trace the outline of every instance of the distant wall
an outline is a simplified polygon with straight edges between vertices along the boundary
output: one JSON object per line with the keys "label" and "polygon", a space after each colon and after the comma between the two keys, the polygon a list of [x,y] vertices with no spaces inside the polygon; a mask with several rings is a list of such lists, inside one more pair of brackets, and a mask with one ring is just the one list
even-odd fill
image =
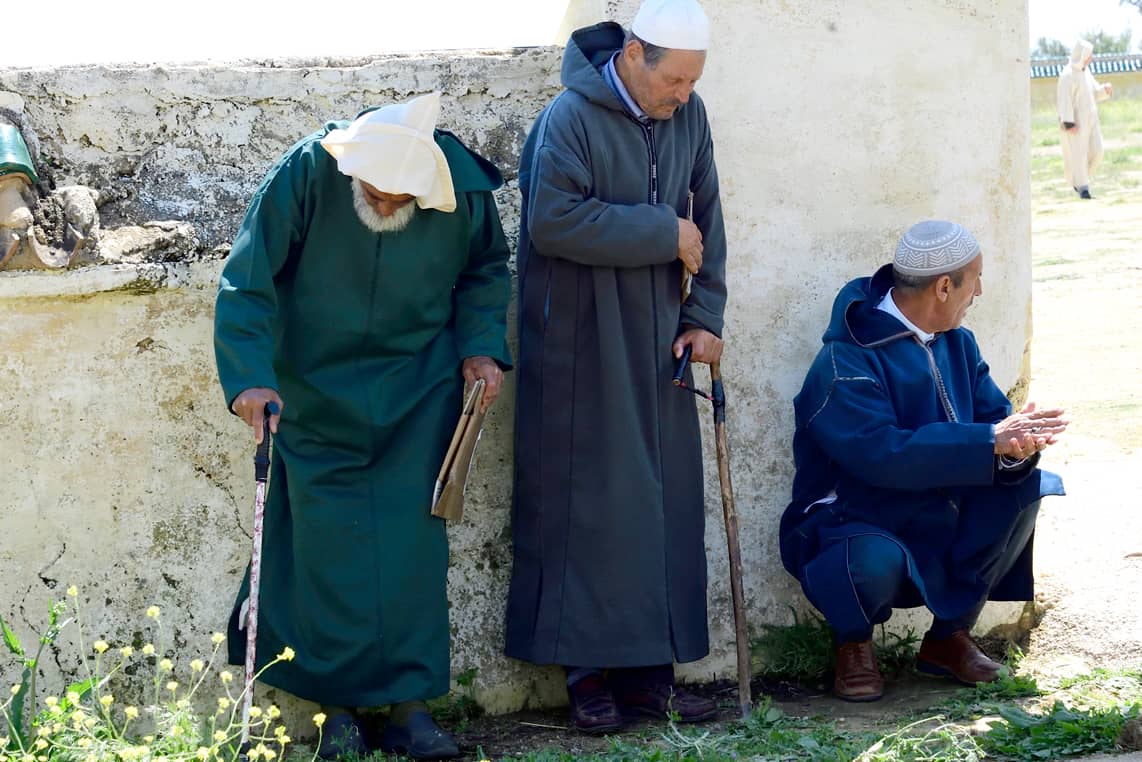
{"label": "distant wall", "polygon": [[[1099,82],[1110,83],[1114,86],[1114,98],[1142,98],[1142,71],[1138,72],[1106,74],[1095,76]],[[1037,78],[1031,80],[1030,86],[1032,111],[1037,111],[1041,109],[1052,110],[1056,108],[1057,78]]]}
{"label": "distant wall", "polygon": [[[730,245],[726,372],[735,489],[741,518],[749,624],[784,623],[805,601],[778,561],[775,529],[791,483],[792,398],[819,342],[833,296],[840,285],[888,260],[901,230],[923,217],[951,217],[975,231],[987,256],[985,294],[968,315],[1001,386],[1014,389],[1025,383],[1030,299],[1026,4],[1023,0],[942,0],[906,4],[860,1],[709,0],[715,45],[699,88],[711,115]],[[25,629],[70,582],[83,585],[94,629],[122,643],[141,630],[145,605],[162,605],[180,643],[200,643],[223,624],[248,553],[251,494],[249,434],[225,409],[216,384],[210,337],[213,291],[220,261],[99,269],[61,275],[0,274],[1,378],[6,488],[0,492],[0,613]],[[0,70],[0,89],[21,95],[58,184],[82,181],[105,191],[104,227],[156,218],[191,220],[208,247],[230,240],[253,188],[280,152],[327,119],[437,88],[444,92],[442,123],[495,161],[511,180],[497,198],[513,243],[519,214],[514,171],[526,129],[558,88],[559,49],[469,53],[219,66],[84,67],[53,70]],[[478,667],[477,696],[496,711],[561,700],[559,676],[502,658],[502,618],[510,561],[511,407],[503,403],[491,415],[463,524],[450,529],[454,670]],[[733,675],[732,626],[715,462],[707,428],[707,535],[712,656],[683,670],[689,679]],[[633,0],[584,0],[626,22],[635,12]]]}

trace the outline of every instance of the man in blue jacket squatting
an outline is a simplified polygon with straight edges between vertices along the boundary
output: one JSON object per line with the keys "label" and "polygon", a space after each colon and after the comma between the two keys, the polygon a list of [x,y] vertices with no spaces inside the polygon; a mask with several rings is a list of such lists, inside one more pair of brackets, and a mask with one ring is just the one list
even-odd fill
{"label": "man in blue jacket squatting", "polygon": [[1061,479],[1036,467],[1041,453],[1067,428],[1062,409],[1038,410],[1032,402],[1014,415],[1007,398],[992,379],[972,333],[960,324],[981,287],[983,255],[973,235],[956,223],[929,220],[913,226],[900,241],[893,264],[846,285],[838,295],[821,348],[795,401],[796,429],[793,443],[796,467],[792,501],[781,521],[781,550],[784,567],[799,580],[808,599],[821,611],[837,636],[834,694],[849,701],[874,701],[884,694],[871,641],[873,626],[889,619],[894,608],[926,605],[935,617],[918,654],[918,669],[971,684],[996,680],[1000,666],[980,650],[968,634],[987,600],[1029,600],[1033,597],[1032,538],[1041,497],[1063,494]]}

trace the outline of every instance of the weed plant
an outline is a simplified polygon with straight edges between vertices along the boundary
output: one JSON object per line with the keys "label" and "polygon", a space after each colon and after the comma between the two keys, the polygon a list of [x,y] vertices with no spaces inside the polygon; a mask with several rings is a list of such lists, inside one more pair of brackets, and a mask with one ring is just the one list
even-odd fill
{"label": "weed plant", "polygon": [[[68,599],[50,605],[47,628],[39,634],[36,652],[29,656],[16,632],[0,620],[0,632],[9,651],[19,660],[21,676],[0,706],[0,762],[235,762],[239,757],[244,725],[241,714],[246,691],[231,671],[214,667],[225,638],[221,633],[214,634],[207,655],[183,661],[175,654],[166,655],[160,609],[153,605],[145,611],[155,638],[138,648],[128,645],[117,647],[103,639],[95,640],[88,649],[82,623],[78,591],[73,585],[68,591]],[[67,687],[61,695],[39,695],[36,680],[44,650],[53,647],[62,631],[74,622],[85,678]],[[276,705],[251,706],[246,759],[271,761],[282,756],[292,742]],[[152,676],[142,694],[126,701],[112,692],[116,680],[131,668]],[[195,709],[207,691],[218,691],[209,716]],[[261,670],[292,659],[295,653],[288,646]],[[319,732],[325,717],[320,713],[313,718]]]}

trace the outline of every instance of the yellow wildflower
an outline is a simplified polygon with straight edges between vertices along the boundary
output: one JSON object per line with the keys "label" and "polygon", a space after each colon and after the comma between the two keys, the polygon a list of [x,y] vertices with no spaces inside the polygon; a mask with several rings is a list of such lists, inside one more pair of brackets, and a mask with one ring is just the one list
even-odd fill
{"label": "yellow wildflower", "polygon": [[219,673],[219,677],[223,683],[229,683],[233,680],[233,676],[231,672],[227,670],[224,670]]}
{"label": "yellow wildflower", "polygon": [[114,702],[114,698],[112,694],[107,694],[99,698],[99,702],[103,705],[104,708],[110,707],[113,702]]}
{"label": "yellow wildflower", "polygon": [[153,605],[148,607],[146,611],[146,616],[157,621],[160,615],[160,611],[159,607]]}
{"label": "yellow wildflower", "polygon": [[267,748],[263,753],[266,760],[272,760],[278,755],[274,750]]}
{"label": "yellow wildflower", "polygon": [[37,731],[37,736],[44,737],[50,735],[51,731],[50,727],[46,726],[41,726]]}
{"label": "yellow wildflower", "polygon": [[280,709],[275,705],[271,705],[268,707],[267,714],[270,719],[276,719],[281,716]]}
{"label": "yellow wildflower", "polygon": [[153,644],[147,643],[141,649],[142,653],[146,656],[151,656],[155,655],[155,648]]}
{"label": "yellow wildflower", "polygon": [[214,632],[211,639],[213,645],[220,645],[225,639],[225,635],[220,632]]}
{"label": "yellow wildflower", "polygon": [[45,705],[49,707],[56,707],[58,704],[58,698],[54,696],[46,696],[44,700]]}
{"label": "yellow wildflower", "polygon": [[200,760],[204,761],[208,759],[210,752],[207,747],[199,747],[196,752],[196,757]]}
{"label": "yellow wildflower", "polygon": [[11,687],[10,691],[11,695],[15,696],[20,693],[21,689],[21,685],[17,684]]}
{"label": "yellow wildflower", "polygon": [[218,703],[219,711],[224,711],[230,707],[231,701],[226,697],[218,697]]}
{"label": "yellow wildflower", "polygon": [[102,654],[108,650],[110,646],[106,641],[102,640],[98,640],[93,643],[93,648],[98,654]]}
{"label": "yellow wildflower", "polygon": [[262,711],[259,707],[255,706],[251,706],[249,712],[249,716],[252,718],[257,718],[262,715]]}
{"label": "yellow wildflower", "polygon": [[179,686],[179,682],[172,680],[167,682],[165,686],[168,691],[175,692]]}
{"label": "yellow wildflower", "polygon": [[279,659],[285,661],[293,661],[295,654],[294,650],[290,647],[287,646],[283,648],[283,651],[276,657]]}
{"label": "yellow wildflower", "polygon": [[228,735],[222,730],[216,730],[213,735],[213,740],[219,743],[226,741]]}
{"label": "yellow wildflower", "polygon": [[40,751],[48,747],[49,744],[48,741],[43,738],[38,738],[35,742],[33,746],[35,750]]}
{"label": "yellow wildflower", "polygon": [[78,597],[78,588],[74,585],[72,585],[67,588],[67,595],[71,597]]}
{"label": "yellow wildflower", "polygon": [[123,657],[128,658],[133,655],[134,651],[133,647],[129,646],[124,647],[120,648],[120,652]]}
{"label": "yellow wildflower", "polygon": [[142,738],[145,744],[150,745],[154,740],[154,736],[152,735],[146,735]]}
{"label": "yellow wildflower", "polygon": [[173,670],[173,664],[170,659],[163,658],[159,663],[159,666],[161,670],[169,672]]}
{"label": "yellow wildflower", "polygon": [[66,699],[70,704],[75,705],[79,703],[81,699],[80,694],[76,691],[68,691],[66,695]]}
{"label": "yellow wildflower", "polygon": [[138,718],[139,714],[139,710],[134,706],[127,706],[124,710],[124,714],[128,720],[133,720]]}
{"label": "yellow wildflower", "polygon": [[326,719],[326,715],[319,712],[312,717],[313,721],[315,725],[319,730],[323,725]]}
{"label": "yellow wildflower", "polygon": [[194,659],[189,664],[191,671],[196,673],[202,671],[204,668],[204,662],[200,659]]}

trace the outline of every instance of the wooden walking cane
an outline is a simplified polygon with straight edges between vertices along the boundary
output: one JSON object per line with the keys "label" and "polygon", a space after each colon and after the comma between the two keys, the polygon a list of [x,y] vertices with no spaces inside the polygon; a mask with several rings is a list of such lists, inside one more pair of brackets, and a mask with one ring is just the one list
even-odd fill
{"label": "wooden walking cane", "polygon": [[254,686],[262,546],[265,498],[271,461],[271,433],[269,427],[270,418],[279,412],[277,404],[270,401],[263,410],[262,440],[257,446],[254,459],[256,487],[250,568],[246,633],[247,637],[244,670],[244,687],[242,711],[242,729],[239,760],[245,762],[248,758],[250,729],[249,724]]}
{"label": "wooden walking cane", "polygon": [[711,401],[713,406],[716,452],[728,553],[731,591],[735,625],[739,709],[743,719],[748,716],[752,708],[750,655],[747,634],[738,521],[732,487],[728,442],[725,425],[726,401],[719,362],[710,364],[711,390],[709,394],[688,386],[685,381],[685,371],[691,356],[692,348],[687,346],[678,362],[673,381],[674,385],[692,392]]}

